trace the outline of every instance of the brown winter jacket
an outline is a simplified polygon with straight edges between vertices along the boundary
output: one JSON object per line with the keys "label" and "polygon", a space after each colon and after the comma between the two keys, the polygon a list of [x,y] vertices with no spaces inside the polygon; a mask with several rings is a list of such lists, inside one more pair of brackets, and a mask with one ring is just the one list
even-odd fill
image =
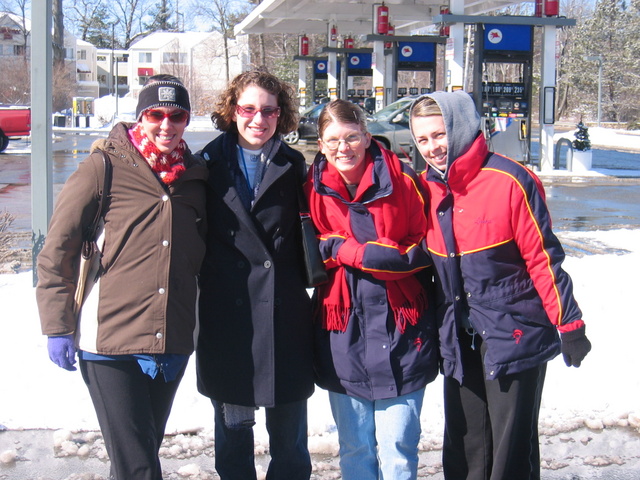
{"label": "brown winter jacket", "polygon": [[[43,335],[61,335],[75,333],[77,346],[83,350],[105,355],[170,353],[189,354],[193,352],[193,333],[196,321],[197,277],[204,254],[205,214],[205,184],[208,174],[202,161],[187,151],[185,155],[186,170],[178,180],[168,187],[163,185],[129,140],[127,130],[131,125],[120,123],[114,127],[107,139],[95,142],[90,155],[69,178],[58,197],[44,246],[38,257],[38,282],[36,293]],[[98,192],[104,170],[102,156],[98,149],[110,155],[113,168],[111,192],[105,217],[105,246],[101,262],[104,272],[83,308],[81,320],[77,326],[72,310],[82,233],[94,217],[98,207]]]}

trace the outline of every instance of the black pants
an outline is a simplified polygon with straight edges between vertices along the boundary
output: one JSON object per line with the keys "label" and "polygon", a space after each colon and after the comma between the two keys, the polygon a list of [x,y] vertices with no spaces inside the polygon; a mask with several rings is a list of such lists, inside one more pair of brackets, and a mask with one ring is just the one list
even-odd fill
{"label": "black pants", "polygon": [[[269,436],[269,452],[271,457],[266,476],[266,480],[309,480],[312,467],[307,445],[307,401],[303,400],[265,409],[266,425]],[[254,461],[254,436],[252,427],[232,429],[225,425],[222,406],[219,402],[212,400],[215,411],[215,462],[216,470],[222,480],[256,480],[256,473]]]}
{"label": "black pants", "polygon": [[175,380],[167,383],[160,372],[154,379],[143,373],[136,361],[80,361],[80,369],[92,399],[111,464],[110,477],[114,480],[162,480],[162,473],[158,454],[164,435],[164,431],[178,386],[186,368],[181,371]]}
{"label": "black pants", "polygon": [[519,373],[509,375],[493,380],[486,380],[482,360],[486,351],[479,335],[475,335],[475,350],[471,348],[471,335],[460,333],[464,374],[463,386],[450,377],[444,379],[445,433],[443,448],[443,462],[445,478],[451,480],[540,480],[540,460],[538,430],[538,422],[542,390],[546,371],[546,363]]}

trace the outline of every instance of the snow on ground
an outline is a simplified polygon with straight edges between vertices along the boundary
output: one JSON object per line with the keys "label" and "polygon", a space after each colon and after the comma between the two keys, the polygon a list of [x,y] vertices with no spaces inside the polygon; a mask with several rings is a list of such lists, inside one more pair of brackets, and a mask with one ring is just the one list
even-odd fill
{"label": "snow on ground", "polygon": [[[609,246],[616,253],[566,258],[565,267],[574,280],[576,296],[583,311],[593,349],[579,369],[566,367],[560,357],[549,363],[540,420],[542,435],[564,435],[585,427],[597,432],[613,427],[636,429],[640,428],[640,377],[632,370],[636,360],[638,314],[635,299],[640,268],[640,230],[613,230],[588,232],[562,232],[570,240]],[[32,429],[97,430],[98,426],[88,394],[79,373],[63,371],[48,360],[45,337],[41,336],[32,284],[32,271],[16,274],[0,275],[0,304],[4,306],[0,324],[0,364],[2,368],[3,393],[0,397],[0,423],[8,429]],[[204,435],[211,434],[213,427],[213,412],[209,401],[196,391],[194,362],[192,360],[179,390],[169,422],[167,433],[200,431]],[[337,436],[325,392],[319,388],[309,401],[309,442],[312,453],[334,455],[337,451]],[[443,421],[441,392],[442,382],[440,377],[427,387],[422,415],[423,449],[438,449],[441,444]],[[260,411],[256,429],[257,451],[264,451],[269,446]],[[580,448],[580,441],[561,442],[563,455],[573,448]]]}
{"label": "snow on ground", "polygon": [[[640,230],[611,230],[583,232],[562,232],[561,240],[596,246],[592,251],[609,253],[566,258],[564,266],[573,278],[576,297],[582,309],[593,349],[579,369],[566,367],[560,356],[549,363],[540,420],[543,466],[548,473],[581,459],[568,478],[592,478],[592,470],[580,477],[583,468],[629,463],[640,470],[638,441],[640,430],[640,377],[633,368],[636,360],[638,311],[635,301],[640,267]],[[69,449],[66,454],[80,456],[84,448],[68,441],[72,432],[89,431],[83,441],[89,444],[98,426],[89,396],[79,373],[63,371],[48,360],[45,337],[41,335],[33,287],[33,273],[29,272],[0,275],[0,303],[2,310],[0,321],[0,357],[2,394],[0,398],[0,430],[57,429],[54,440],[55,448]],[[177,394],[167,430],[168,434],[198,432],[191,440],[177,436],[194,455],[209,454],[213,433],[213,410],[209,400],[197,393],[193,358]],[[443,431],[442,378],[438,377],[427,389],[421,419],[423,433],[420,450],[428,453],[435,466],[425,466],[428,477],[439,474],[437,462]],[[309,447],[313,454],[334,457],[337,453],[337,435],[325,391],[318,389],[309,401]],[[615,131],[602,128],[589,128],[592,146],[637,149],[640,144],[640,132]],[[257,454],[268,450],[268,440],[261,409],[255,429]],[[119,120],[131,120],[136,104],[119,98]],[[20,454],[10,445],[0,444],[0,465]],[[188,129],[212,130],[209,117],[194,117]],[[104,99],[96,102],[96,118],[102,109],[113,111],[113,104]],[[584,451],[588,444],[600,454],[588,456]],[[329,474],[312,478],[340,478],[333,469]],[[197,465],[189,464],[181,468],[199,471]],[[572,131],[556,135],[568,138],[572,138]],[[633,469],[631,476],[598,478],[636,478]],[[181,450],[176,443],[166,449]],[[214,478],[195,474],[191,478]],[[96,457],[104,458],[104,450]]]}

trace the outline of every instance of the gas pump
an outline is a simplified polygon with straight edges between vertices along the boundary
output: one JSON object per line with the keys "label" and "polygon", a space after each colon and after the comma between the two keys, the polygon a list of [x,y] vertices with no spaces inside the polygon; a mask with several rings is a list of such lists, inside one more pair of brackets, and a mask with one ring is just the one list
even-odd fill
{"label": "gas pump", "polygon": [[[362,87],[365,84],[370,84],[368,78],[372,77],[372,53],[367,49],[354,49],[353,53],[345,51],[347,71],[347,82],[351,84],[356,84]],[[365,91],[372,93],[370,89],[361,88],[357,89],[352,87],[347,89],[347,99],[364,107],[365,109]]]}
{"label": "gas pump", "polygon": [[533,27],[529,25],[476,24],[476,41],[473,86],[473,95],[476,106],[482,118],[482,128],[491,150],[524,164],[530,163],[530,138],[532,85],[533,39]]}
{"label": "gas pump", "polygon": [[[396,82],[398,73],[402,71],[423,72],[427,72],[428,76],[428,83],[421,85],[420,92],[425,93],[431,92],[435,90],[436,80],[436,65],[437,61],[436,48],[436,43],[430,42],[399,41],[397,44],[397,55],[395,64],[396,68]],[[414,87],[410,89],[409,95],[418,95],[418,88]],[[406,95],[406,87],[403,93],[399,87],[398,92],[398,98]]]}

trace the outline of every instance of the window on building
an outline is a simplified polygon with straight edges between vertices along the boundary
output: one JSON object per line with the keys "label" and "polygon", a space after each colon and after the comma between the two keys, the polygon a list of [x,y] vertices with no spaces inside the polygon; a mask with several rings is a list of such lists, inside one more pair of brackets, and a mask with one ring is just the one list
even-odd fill
{"label": "window on building", "polygon": [[65,48],[64,51],[64,58],[67,60],[73,60],[74,58],[74,49],[72,48]]}
{"label": "window on building", "polygon": [[98,80],[98,82],[102,84],[106,84],[107,82],[107,75],[105,74],[101,74],[97,76]]}
{"label": "window on building", "polygon": [[138,79],[138,85],[140,86],[144,86],[144,85],[149,78],[149,76],[139,76]]}
{"label": "window on building", "polygon": [[183,64],[187,64],[187,54],[178,52],[163,52],[163,63]]}
{"label": "window on building", "polygon": [[25,46],[23,45],[15,45],[13,46],[14,50],[14,55],[19,56],[24,56],[26,52]]}
{"label": "window on building", "polygon": [[139,52],[139,62],[142,63],[152,63],[152,53],[150,52]]}
{"label": "window on building", "polygon": [[78,50],[77,53],[77,59],[80,60],[86,60],[87,58],[87,54],[86,50]]}
{"label": "window on building", "polygon": [[100,62],[106,62],[107,60],[107,59],[106,55],[98,55],[97,57],[97,61]]}
{"label": "window on building", "polygon": [[120,56],[120,61],[123,62],[128,63],[129,55],[130,54],[123,54],[121,58]]}

